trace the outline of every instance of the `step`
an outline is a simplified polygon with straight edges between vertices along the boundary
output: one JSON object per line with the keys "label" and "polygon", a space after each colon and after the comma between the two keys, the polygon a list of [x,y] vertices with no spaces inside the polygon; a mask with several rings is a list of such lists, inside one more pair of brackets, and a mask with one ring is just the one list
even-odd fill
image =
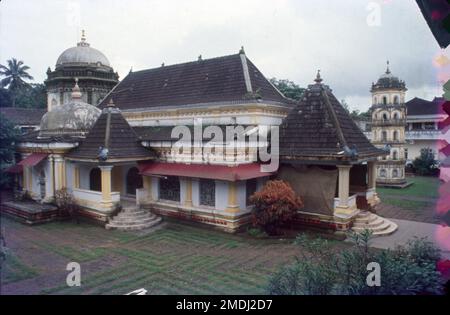
{"label": "step", "polygon": [[110,223],[105,226],[107,230],[108,229],[128,230],[139,230],[149,228],[154,226],[160,223],[162,219],[160,218],[162,217],[157,217],[156,219],[151,221],[152,222],[130,225],[124,225],[124,226],[113,224],[115,223]]}
{"label": "step", "polygon": [[116,220],[112,220],[110,223],[112,224],[124,226],[122,225],[132,225],[146,223],[151,222],[157,220],[157,217],[151,217],[149,218],[148,218],[140,220],[128,221]]}
{"label": "step", "polygon": [[391,224],[390,224],[389,228],[386,229],[382,231],[375,232],[372,234],[374,237],[381,236],[387,236],[392,234],[398,229],[398,225],[395,223],[390,221]]}
{"label": "step", "polygon": [[382,231],[390,227],[392,222],[383,220],[383,223],[377,226],[373,227],[353,227],[353,230],[358,232],[367,229],[373,232],[372,233],[372,234],[376,232]]}
{"label": "step", "polygon": [[363,227],[370,228],[375,227],[381,225],[381,224],[386,221],[382,218],[380,217],[376,217],[375,220],[367,222],[361,222],[355,221],[353,225],[353,227],[358,227],[365,228]]}
{"label": "step", "polygon": [[355,220],[355,222],[360,223],[365,223],[373,221],[379,218],[380,217],[376,215],[372,213],[366,216],[361,217],[358,215]]}
{"label": "step", "polygon": [[132,215],[131,214],[127,215],[118,215],[113,218],[124,219],[133,219],[131,220],[144,218],[154,215],[148,212],[146,213],[144,213]]}

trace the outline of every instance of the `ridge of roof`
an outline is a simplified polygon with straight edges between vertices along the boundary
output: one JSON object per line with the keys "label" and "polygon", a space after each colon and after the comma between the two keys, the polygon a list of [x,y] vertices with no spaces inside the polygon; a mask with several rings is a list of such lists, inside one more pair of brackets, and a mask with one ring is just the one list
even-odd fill
{"label": "ridge of roof", "polygon": [[106,96],[98,106],[104,108],[112,96],[117,106],[123,110],[130,110],[140,108],[151,108],[169,106],[176,106],[183,107],[189,104],[194,104],[220,102],[233,102],[254,99],[252,100],[272,101],[288,105],[292,102],[276,89],[243,52],[236,54],[188,62],[131,72]]}

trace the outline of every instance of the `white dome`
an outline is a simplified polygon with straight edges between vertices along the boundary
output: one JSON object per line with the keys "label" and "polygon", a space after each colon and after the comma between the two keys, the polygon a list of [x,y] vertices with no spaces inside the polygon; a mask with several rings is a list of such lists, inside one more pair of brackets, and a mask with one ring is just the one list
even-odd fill
{"label": "white dome", "polygon": [[43,137],[50,136],[66,135],[79,136],[84,136],[90,129],[97,120],[101,113],[100,109],[81,100],[81,94],[77,83],[73,89],[72,100],[68,103],[59,106],[55,106],[52,110],[46,113],[42,118],[40,124],[40,131],[39,136]]}
{"label": "white dome", "polygon": [[97,64],[99,63],[104,66],[110,67],[110,63],[104,54],[98,50],[92,47],[86,42],[83,36],[81,40],[76,47],[72,47],[65,50],[59,57],[56,64],[57,67],[64,64]]}

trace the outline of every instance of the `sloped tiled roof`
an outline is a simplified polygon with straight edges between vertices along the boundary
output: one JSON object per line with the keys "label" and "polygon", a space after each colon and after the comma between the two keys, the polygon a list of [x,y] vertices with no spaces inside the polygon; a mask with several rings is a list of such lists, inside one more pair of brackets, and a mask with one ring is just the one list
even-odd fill
{"label": "sloped tiled roof", "polygon": [[[141,126],[137,127],[133,127],[133,129],[136,133],[140,140],[147,141],[176,141],[180,138],[171,138],[172,132],[175,126],[146,126],[142,127]],[[235,131],[240,134],[234,137],[249,137],[245,133],[255,127],[257,126],[252,125],[243,126],[231,125],[220,125],[216,127],[218,127],[221,129],[223,138],[226,139],[227,133],[227,128],[230,127],[230,132],[234,132],[234,128],[238,127]],[[194,125],[186,126],[189,128],[191,135],[194,135],[194,127]],[[202,125],[202,134],[208,126],[209,125]],[[210,138],[205,138],[204,141],[209,143],[212,139]],[[219,136],[214,134],[214,138]],[[241,130],[244,133],[240,133]],[[243,129],[238,129],[241,127]]]}
{"label": "sloped tiled roof", "polygon": [[372,145],[332,93],[329,87],[321,83],[319,73],[315,84],[309,86],[298,106],[290,112],[283,122],[280,128],[280,155],[281,159],[309,159],[314,158],[327,160],[358,159],[363,159],[367,157],[373,157],[385,154],[382,150],[378,149]]}
{"label": "sloped tiled roof", "polygon": [[429,101],[416,97],[405,103],[407,110],[407,116],[416,115],[434,115],[443,114],[442,105],[445,101],[445,99],[441,97],[436,97],[431,101]]}
{"label": "sloped tiled roof", "polygon": [[17,125],[28,125],[39,126],[42,116],[48,111],[44,108],[27,108],[5,107],[0,107],[0,113],[4,115],[8,120]]}
{"label": "sloped tiled roof", "polygon": [[[96,122],[85,138],[78,147],[72,150],[66,157],[76,159],[85,159],[94,160],[98,158],[99,152],[99,148],[103,147],[108,149],[108,158],[105,162],[116,160],[127,159],[142,160],[154,157],[154,152],[147,149],[142,146],[136,134],[117,108],[112,105],[104,109],[101,115]],[[108,125],[108,116],[110,114],[109,128]],[[109,142],[107,139],[109,133]]]}
{"label": "sloped tiled roof", "polygon": [[117,107],[123,110],[169,106],[178,106],[229,102],[236,103],[260,100],[291,105],[292,101],[284,97],[263,75],[241,50],[240,54],[214,58],[161,67],[129,73],[100,104],[100,108],[105,107],[112,96]]}

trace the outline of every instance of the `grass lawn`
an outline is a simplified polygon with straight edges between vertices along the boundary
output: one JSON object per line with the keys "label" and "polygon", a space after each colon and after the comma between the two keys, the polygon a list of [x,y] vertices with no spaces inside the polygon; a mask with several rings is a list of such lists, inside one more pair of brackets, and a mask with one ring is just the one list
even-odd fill
{"label": "grass lawn", "polygon": [[[7,244],[15,258],[8,259],[2,275],[2,291],[6,294],[17,292],[18,288],[29,294],[123,294],[141,288],[147,289],[149,294],[265,294],[269,276],[281,266],[293,262],[295,256],[299,255],[301,248],[290,241],[252,239],[245,237],[178,223],[165,223],[161,228],[146,235],[128,232],[111,231],[85,223],[57,222],[29,227],[4,218],[1,225],[5,227]],[[81,266],[81,287],[68,287],[65,283],[67,262],[78,261]],[[336,252],[349,244],[335,241],[332,245]],[[27,279],[22,288],[20,280]],[[37,266],[36,271],[30,266]]]}
{"label": "grass lawn", "polygon": [[377,188],[377,191],[382,198],[386,196],[403,196],[420,197],[439,198],[439,194],[438,190],[440,183],[438,178],[434,177],[422,177],[419,176],[415,177],[408,177],[407,180],[413,182],[413,185],[403,189],[389,188]]}
{"label": "grass lawn", "polygon": [[8,253],[5,260],[1,270],[1,284],[5,285],[6,284],[34,277],[38,274],[35,270],[27,266],[20,261],[17,257],[12,254]]}
{"label": "grass lawn", "polygon": [[427,211],[433,204],[429,202],[419,201],[413,200],[397,199],[390,197],[382,197],[382,202],[386,204],[398,207],[404,209],[419,212],[424,210]]}

